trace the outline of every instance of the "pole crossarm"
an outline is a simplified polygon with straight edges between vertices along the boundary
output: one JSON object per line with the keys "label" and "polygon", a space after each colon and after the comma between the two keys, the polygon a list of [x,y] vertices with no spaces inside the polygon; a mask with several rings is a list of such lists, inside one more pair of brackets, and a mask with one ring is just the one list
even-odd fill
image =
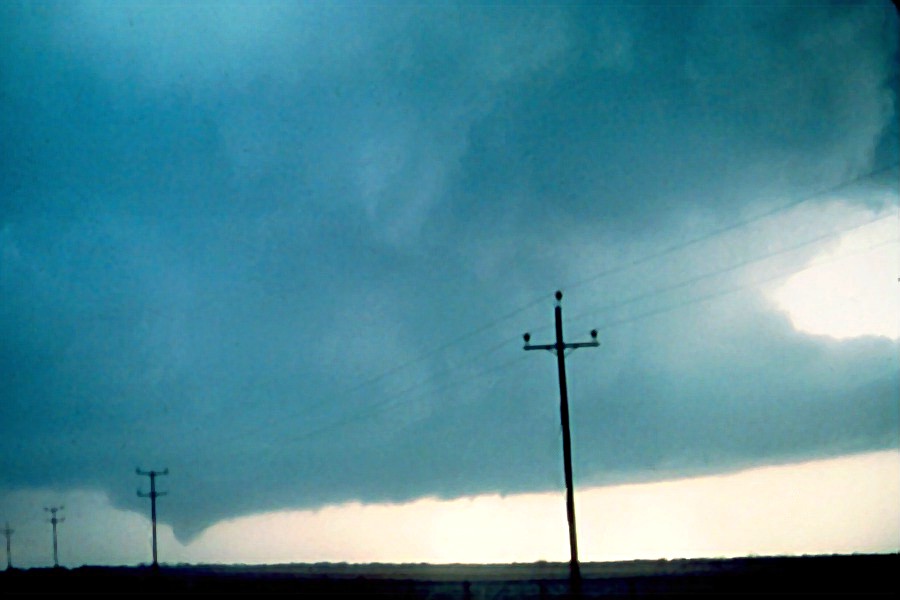
{"label": "pole crossarm", "polygon": [[555,352],[557,348],[552,344],[534,345],[530,345],[526,343],[523,350],[546,350]]}
{"label": "pole crossarm", "polygon": [[[600,345],[599,341],[594,340],[590,342],[586,342],[566,343],[562,346],[564,350],[592,347],[599,347]],[[554,344],[541,344],[539,345],[526,343],[523,349],[526,350],[547,350],[555,353],[559,348]]]}
{"label": "pole crossarm", "polygon": [[600,345],[599,341],[595,340],[590,342],[566,343],[564,347],[567,349],[573,349],[591,347],[599,347]]}
{"label": "pole crossarm", "polygon": [[138,496],[144,498],[151,498],[160,497],[168,495],[168,491],[162,492],[155,492],[155,491],[148,493],[143,493],[140,489],[136,492]]}
{"label": "pole crossarm", "polygon": [[153,477],[158,476],[168,475],[169,471],[168,468],[161,471],[156,471],[152,470],[148,471],[144,471],[139,468],[136,468],[135,471],[137,475],[145,476],[149,476]]}

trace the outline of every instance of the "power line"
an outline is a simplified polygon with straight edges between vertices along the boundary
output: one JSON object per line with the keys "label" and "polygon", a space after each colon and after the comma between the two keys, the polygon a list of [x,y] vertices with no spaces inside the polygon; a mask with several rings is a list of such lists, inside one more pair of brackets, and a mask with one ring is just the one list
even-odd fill
{"label": "power line", "polygon": [[[625,318],[605,323],[602,329],[607,330],[629,323],[693,305],[723,297],[773,281],[870,251],[876,248],[900,242],[899,238],[868,246],[857,251],[826,260],[822,260],[801,269],[784,270],[771,276],[742,285],[732,287],[664,307]],[[350,415],[331,423],[308,430],[300,434],[283,438],[278,445],[269,446],[264,452],[268,455],[272,452],[285,452],[289,450],[288,443],[298,443],[357,422],[361,422],[399,408],[428,394],[420,394],[411,397],[401,398],[411,390],[407,389],[398,394],[380,402],[366,411]],[[450,381],[429,390],[429,394],[471,383],[484,377],[523,361],[524,356],[520,355],[513,359],[481,370],[463,380]],[[250,460],[259,460],[259,454],[250,455],[246,454],[238,457]],[[507,340],[491,349],[495,351],[509,342]],[[419,384],[425,385],[426,381]],[[234,444],[229,445],[234,448]]]}
{"label": "power line", "polygon": [[[546,299],[545,295],[534,299],[523,305],[461,335],[429,352],[391,368],[360,383],[345,389],[337,391],[335,395],[346,397],[401,371],[408,367],[435,356],[455,345],[479,334],[485,332],[535,306]],[[479,362],[484,357],[494,353],[505,345],[516,340],[519,336],[513,336],[471,357],[462,365],[443,369],[410,386],[391,395],[377,403],[374,408],[389,404],[401,397],[405,396],[426,385],[441,376],[455,371],[462,367]],[[278,422],[300,416],[301,415],[276,415],[262,423],[229,438],[232,441],[258,434],[266,431]],[[323,431],[333,428],[326,425]]]}
{"label": "power line", "polygon": [[[873,224],[893,219],[893,216],[883,216],[868,220],[848,228],[831,231],[811,239],[800,242],[794,245],[761,255],[680,281],[670,285],[663,286],[584,311],[568,319],[570,323],[582,320],[589,317],[594,317],[606,311],[623,308],[637,302],[679,289],[691,286],[708,279],[734,271],[765,260],[789,253],[825,240],[837,237]],[[535,329],[537,331],[548,330],[550,326],[542,326]]]}
{"label": "power line", "polygon": [[[462,365],[441,371],[379,402],[367,410],[309,430],[297,436],[289,436],[285,441],[297,442],[315,437],[324,433],[338,429],[353,423],[360,422],[395,409],[425,396],[421,394],[406,398],[410,393],[435,380],[438,376],[453,373],[475,361],[468,361]],[[851,254],[843,255],[830,260],[819,261],[801,270],[785,270],[773,276],[744,285],[737,286],[636,315],[606,323],[602,329],[608,329],[628,323],[724,296],[798,273],[857,254],[863,253],[898,240],[890,240],[860,250]],[[499,370],[507,368],[521,359],[515,359],[496,366],[484,369],[462,381],[451,381],[433,388],[428,393],[432,393],[459,386],[474,381]],[[512,340],[505,340],[479,355],[478,359],[496,352]],[[237,445],[228,445],[238,451]],[[284,446],[279,444],[278,449],[284,450]]]}
{"label": "power line", "polygon": [[726,233],[760,221],[798,206],[813,199],[842,190],[897,168],[900,163],[893,164],[873,170],[825,189],[816,192],[757,215],[731,224],[683,242],[671,245],[657,251],[575,281],[564,287],[564,289],[572,289],[614,274],[622,272],[674,252],[680,251]]}
{"label": "power line", "polygon": [[[713,231],[688,241],[670,246],[642,257],[595,274],[574,283],[570,287],[576,287],[612,274],[626,271],[640,265],[756,222],[820,196],[840,190],[895,168],[897,164],[875,170],[826,189],[804,197],[761,214]],[[426,353],[398,365],[338,393],[345,396],[363,389],[396,374],[404,369],[437,355],[456,345],[511,319],[544,300],[543,295],[527,303],[463,334]],[[569,321],[578,320],[600,311],[623,307],[634,302],[746,266],[751,263],[805,246],[838,234],[830,233],[789,248],[752,259],[666,287],[657,289],[580,314]],[[512,341],[513,337],[459,366],[443,369],[379,402],[364,414],[378,413],[382,407],[387,406],[444,375],[452,373]],[[278,420],[282,420],[291,416],[280,415],[231,439],[239,439],[264,431]],[[334,429],[334,425],[325,425],[324,430]],[[354,416],[348,422],[360,420]],[[538,331],[547,328],[542,326]]]}
{"label": "power line", "polygon": [[854,256],[866,253],[877,248],[892,244],[900,243],[899,238],[878,243],[847,254],[814,263],[798,270],[786,270],[772,276],[743,285],[736,286],[706,295],[690,299],[686,301],[625,318],[606,323],[600,328],[607,329],[664,313],[684,307],[733,294],[751,288],[755,288],[763,284],[798,274],[826,264],[830,264]]}
{"label": "power line", "polygon": [[[877,248],[900,241],[896,239],[883,242],[828,260],[819,261],[802,269],[784,270],[772,276],[746,284],[729,288],[657,309],[605,323],[601,328],[605,330],[689,306],[729,295],[773,281],[803,272],[819,266],[832,263],[856,255],[865,253]],[[399,398],[431,380],[431,378],[384,400],[378,403],[365,412],[356,414],[321,427],[315,428],[298,436],[287,438],[294,442],[311,438],[326,432],[341,428],[349,424],[365,420],[401,406],[423,396],[417,396],[398,402]],[[433,389],[437,391],[458,386],[482,377],[520,361],[520,359],[515,359],[482,371],[463,381],[451,382]],[[506,340],[492,349],[495,350],[507,344],[510,340]],[[454,372],[454,369],[448,369],[442,373]]]}
{"label": "power line", "polygon": [[[673,245],[634,260],[600,272],[566,286],[569,290],[613,274],[623,272],[650,261],[687,248],[726,233],[765,219],[827,194],[831,194],[899,167],[898,162],[868,172],[825,189],[816,192],[752,217],[718,229],[688,241]],[[541,296],[481,326],[477,327],[423,355],[403,363],[365,381],[344,392],[345,394],[365,387],[396,373],[409,366],[416,364],[480,333],[487,331],[495,326],[512,318],[543,301],[545,297]],[[744,262],[737,265],[684,282],[673,287],[683,287],[699,280],[740,268],[757,261],[809,245],[837,234],[830,233],[797,245],[797,246]],[[851,231],[870,223],[881,220],[881,217],[843,231]],[[420,386],[417,384],[411,388],[402,391],[398,395],[403,395]],[[616,304],[622,306],[639,298],[633,298]],[[575,317],[575,320],[585,317],[583,314]]]}
{"label": "power line", "polygon": [[[424,398],[427,394],[420,394],[410,397],[402,398],[413,391],[433,381],[436,377],[431,377],[413,386],[379,401],[362,412],[356,413],[326,424],[312,428],[297,435],[288,436],[283,438],[284,442],[297,442],[304,441],[357,422],[361,422],[399,408],[416,400]],[[470,383],[507,368],[522,361],[524,357],[518,356],[513,359],[481,370],[468,376],[465,380],[452,381],[435,387],[429,390],[429,394],[442,391]],[[481,354],[481,356],[494,352],[511,342],[520,338],[516,337],[498,344],[487,352]],[[442,374],[453,372],[459,368],[446,370]],[[285,445],[281,444],[277,447],[283,450]],[[229,441],[234,442],[237,438],[231,437]],[[239,452],[233,444],[229,447],[235,448],[235,452]],[[464,366],[468,366],[473,361],[468,361]]]}
{"label": "power line", "polygon": [[[441,370],[410,386],[381,400],[362,412],[310,430],[299,436],[288,438],[294,441],[302,440],[358,422],[399,407],[424,396],[416,395],[403,400],[406,396],[445,375],[449,375],[471,364],[483,362],[483,358],[491,355],[518,338],[514,337],[506,339],[478,354],[463,364]],[[609,304],[571,318],[569,322],[577,321],[588,316],[595,316],[604,311],[623,307],[642,299],[691,285],[708,278],[746,266],[752,263],[797,249],[824,239],[845,233],[887,219],[880,217],[841,231],[834,232],[800,243],[788,249],[784,249],[684,281],[618,302]],[[781,272],[772,277],[749,284],[730,288],[623,319],[605,323],[602,328],[606,329],[705,301],[727,295],[774,280],[804,271],[817,266],[845,258],[852,255],[843,255],[832,260],[819,261],[808,267],[798,270],[794,269]],[[504,368],[515,361],[482,371],[468,379],[477,379],[499,368]],[[432,388],[431,392],[458,386],[465,382],[452,382]],[[856,253],[866,252],[891,241],[864,248]],[[248,432],[230,440],[240,439],[254,432]],[[539,327],[538,331],[547,327]]]}
{"label": "power line", "polygon": [[[819,261],[802,269],[785,270],[775,275],[743,285],[733,287],[658,309],[610,322],[604,325],[602,329],[608,329],[682,308],[699,303],[730,295],[749,288],[804,272],[822,265],[833,263],[857,255],[862,254],[883,246],[900,242],[900,239],[893,239],[866,247],[852,253],[845,254],[828,260]],[[363,421],[389,410],[397,408],[408,402],[417,398],[408,399],[404,402],[396,402],[397,398],[392,398],[380,403],[365,413],[354,415],[322,427],[314,429],[296,437],[288,438],[294,442],[311,438],[326,432],[334,430],[355,422]],[[510,366],[521,361],[521,357],[482,371],[465,381],[452,382],[436,389],[436,391],[458,386],[469,382]],[[532,349],[546,349],[540,346]]]}
{"label": "power line", "polygon": [[[841,190],[896,168],[899,166],[895,163],[889,166],[876,169],[830,187],[816,192],[747,219],[742,220],[712,231],[687,241],[672,245],[633,260],[599,272],[571,283],[562,289],[572,289],[614,274],[624,272],[651,261],[682,250],[785,211],[818,197]],[[394,366],[355,385],[336,392],[337,395],[346,396],[371,386],[429,358],[436,356],[450,348],[511,319],[545,300],[546,295],[540,295],[532,300],[457,337],[421,355]],[[267,422],[243,434],[248,435],[261,432],[273,425],[274,421]],[[614,303],[621,306],[636,300],[636,298]],[[416,388],[418,384],[398,394],[403,395]],[[575,318],[583,318],[584,313]],[[547,328],[541,327],[537,331]],[[281,416],[279,420],[287,417]]]}
{"label": "power line", "polygon": [[[342,394],[348,394],[359,390],[382,380],[408,367],[421,362],[436,355],[453,346],[491,329],[501,323],[509,320],[543,301],[543,297],[533,300],[507,313],[469,331],[455,338],[422,355],[393,367],[354,386],[343,391]],[[410,389],[402,391],[397,395],[402,395],[419,386],[415,385]],[[497,348],[494,347],[483,354],[488,354]]]}
{"label": "power line", "polygon": [[625,307],[641,300],[647,299],[658,295],[694,285],[702,281],[737,270],[762,261],[795,251],[822,241],[842,235],[882,221],[886,221],[895,217],[878,217],[849,228],[830,232],[785,248],[766,254],[754,257],[729,266],[714,270],[671,285],[660,287],[580,313],[570,318],[570,322],[578,321],[608,310]]}
{"label": "power line", "polygon": [[[464,367],[481,363],[485,357],[491,356],[505,346],[518,339],[518,335],[505,339],[494,345],[471,356],[463,364],[442,369],[430,374],[423,379],[397,392],[391,394],[366,408],[363,415],[379,413],[381,408],[391,404],[423,387],[445,375],[453,373]],[[501,322],[506,321],[532,307],[547,298],[544,296],[505,314],[478,328],[472,330],[426,355],[420,357],[393,368],[389,372],[383,373],[337,394],[346,396],[382,379],[388,375],[393,374],[405,367],[435,355],[461,340],[470,338],[494,327]],[[277,422],[292,418],[283,414],[274,417],[263,424],[244,431],[235,436],[231,436],[228,440],[233,441],[264,432]],[[333,429],[334,425],[330,424],[312,430],[317,434]],[[358,414],[345,422],[348,423],[360,420]],[[479,377],[484,374],[479,374],[472,377]],[[341,419],[342,424],[346,423]]]}

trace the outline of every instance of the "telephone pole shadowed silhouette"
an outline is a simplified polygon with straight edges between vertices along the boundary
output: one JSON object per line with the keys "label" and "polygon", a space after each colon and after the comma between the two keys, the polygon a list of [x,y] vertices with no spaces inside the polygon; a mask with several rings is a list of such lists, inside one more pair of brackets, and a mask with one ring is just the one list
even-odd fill
{"label": "telephone pole shadowed silhouette", "polygon": [[8,570],[12,570],[11,553],[11,535],[15,532],[10,527],[8,522],[6,522],[3,532],[6,538],[7,569]]}
{"label": "telephone pole shadowed silhouette", "polygon": [[52,524],[53,538],[53,548],[54,568],[59,568],[58,555],[57,530],[57,524],[65,521],[65,517],[56,518],[57,513],[65,508],[63,505],[58,507],[46,507],[43,509],[51,514],[51,519],[48,521]]}
{"label": "telephone pole shadowed silhouette", "polygon": [[574,490],[571,457],[571,446],[565,362],[565,351],[579,348],[599,346],[596,329],[590,332],[593,341],[578,343],[565,343],[563,337],[562,314],[561,306],[562,292],[558,291],[554,294],[557,301],[554,312],[556,340],[554,344],[530,345],[530,333],[524,333],[524,350],[547,350],[556,354],[557,360],[560,394],[560,408],[563,444],[564,470],[567,494],[566,501],[570,548],[570,587],[571,595],[576,598],[581,596],[581,576],[578,556],[576,526],[574,504]]}
{"label": "telephone pole shadowed silhouette", "polygon": [[167,492],[157,492],[155,483],[156,477],[169,474],[167,468],[162,471],[143,471],[139,468],[136,468],[136,474],[143,476],[149,476],[150,480],[150,494],[143,494],[139,488],[136,494],[140,497],[149,497],[151,500],[152,540],[152,569],[159,569],[157,555],[157,525],[156,502],[156,497],[167,495]]}

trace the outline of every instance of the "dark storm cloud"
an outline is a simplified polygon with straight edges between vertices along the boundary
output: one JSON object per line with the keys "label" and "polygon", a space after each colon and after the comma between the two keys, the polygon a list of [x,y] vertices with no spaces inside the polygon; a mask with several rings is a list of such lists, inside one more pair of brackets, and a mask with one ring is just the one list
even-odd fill
{"label": "dark storm cloud", "polygon": [[[498,366],[522,353],[515,340],[491,355],[478,352],[549,319],[549,305],[536,306],[499,326],[380,379],[372,380],[562,284],[680,240],[700,222],[715,226],[897,161],[897,18],[890,5],[747,7],[377,7],[241,3],[143,4],[117,3],[3,3],[1,58],[0,376],[3,401],[2,486],[96,486],[127,506],[137,506],[131,468],[171,468],[166,516],[183,536],[236,513],[358,499],[372,501],[555,488],[559,477],[554,372],[546,357],[529,356],[505,370]],[[720,314],[701,305],[609,332],[600,356],[573,356],[578,474],[590,482],[620,481],[726,469],[766,462],[896,445],[896,343],[877,339],[836,342],[802,336],[760,302],[742,299]],[[583,292],[586,309],[651,288],[643,271]],[[711,258],[699,252],[654,267],[656,283],[684,279]],[[734,252],[739,259],[757,248],[744,241]]]}

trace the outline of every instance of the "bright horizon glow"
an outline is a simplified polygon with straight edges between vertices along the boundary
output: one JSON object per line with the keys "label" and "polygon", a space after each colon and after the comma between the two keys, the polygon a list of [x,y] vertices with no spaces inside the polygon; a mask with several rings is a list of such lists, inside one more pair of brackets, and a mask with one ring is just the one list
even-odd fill
{"label": "bright horizon glow", "polygon": [[[882,553],[900,551],[900,450],[889,450],[793,464],[761,467],[734,473],[651,483],[575,489],[580,557],[583,561],[732,557],[755,555]],[[445,500],[426,498],[400,504],[342,504],[314,510],[285,510],[230,519],[211,526],[190,543],[180,544],[165,521],[165,498],[159,501],[159,557],[164,564],[266,564],[336,562],[361,563],[501,563],[569,560],[563,491],[553,493],[479,496]],[[150,561],[150,525],[146,514],[115,509],[101,492],[22,491],[0,496],[13,530],[13,565],[21,567],[48,566],[51,562],[49,526],[35,508],[55,499],[65,503],[67,521],[60,528],[60,561],[63,566],[145,564]]]}
{"label": "bright horizon glow", "polygon": [[[729,474],[659,482],[575,490],[580,560],[594,561],[878,552],[900,551],[900,451],[887,451],[793,464],[762,467]],[[234,519],[213,525],[185,549],[190,562],[271,563],[275,562],[500,563],[568,560],[568,543],[563,492],[504,496],[486,495],[450,500],[424,499],[397,505],[351,503],[312,511],[284,511]]]}
{"label": "bright horizon glow", "polygon": [[[897,239],[898,223],[896,219],[885,219],[844,235],[836,248],[813,259],[811,267],[794,275],[775,291],[772,296],[779,308],[788,314],[795,329],[806,333],[844,339],[869,335],[900,339],[900,292],[897,287],[900,273],[900,256],[897,243],[883,243]],[[878,245],[870,250],[864,249]]]}

